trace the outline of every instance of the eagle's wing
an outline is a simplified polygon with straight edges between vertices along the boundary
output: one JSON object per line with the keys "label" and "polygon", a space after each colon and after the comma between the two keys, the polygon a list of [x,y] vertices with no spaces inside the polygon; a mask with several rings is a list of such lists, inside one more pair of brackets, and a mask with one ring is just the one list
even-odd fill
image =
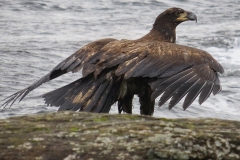
{"label": "eagle's wing", "polygon": [[56,78],[66,73],[71,72],[77,72],[82,69],[83,69],[83,75],[84,73],[84,68],[94,68],[88,62],[89,57],[91,57],[95,54],[97,54],[102,47],[103,47],[110,42],[114,41],[117,39],[107,38],[108,39],[103,39],[90,43],[87,45],[83,47],[73,54],[57,65],[56,67],[43,77],[31,85],[26,88],[21,90],[10,96],[6,98],[5,99],[5,103],[1,106],[5,106],[11,103],[11,105],[20,97],[19,102],[20,101],[31,91],[38,87],[44,83]]}
{"label": "eagle's wing", "polygon": [[97,63],[97,67],[93,70],[89,69],[87,72],[91,73],[92,72],[97,75],[107,68],[110,68],[114,66],[118,66],[115,72],[117,76],[123,75],[125,79],[132,77],[149,77],[152,81],[150,85],[153,91],[152,96],[151,96],[153,100],[163,93],[160,99],[159,104],[160,106],[166,102],[167,100],[171,98],[169,108],[173,107],[186,95],[183,107],[185,110],[194,100],[200,93],[199,100],[200,104],[204,102],[212,92],[215,96],[221,89],[218,73],[223,73],[224,71],[221,65],[207,52],[197,49],[172,43],[158,42],[141,42],[136,43],[129,41],[122,40],[117,42],[111,42],[101,49],[102,54],[92,57],[91,63]]}

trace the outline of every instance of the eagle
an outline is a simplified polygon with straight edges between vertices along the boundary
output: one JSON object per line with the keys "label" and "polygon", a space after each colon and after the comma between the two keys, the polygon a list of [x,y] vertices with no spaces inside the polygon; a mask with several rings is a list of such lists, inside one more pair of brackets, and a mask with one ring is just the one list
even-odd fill
{"label": "eagle", "polygon": [[112,105],[117,102],[119,113],[124,112],[132,114],[133,99],[134,95],[138,95],[140,104],[140,114],[147,115],[152,115],[154,111],[155,98],[160,97],[158,105],[161,106],[170,99],[169,109],[173,108],[181,99],[184,99],[183,106],[184,110],[188,108],[195,99],[199,96],[199,102],[200,106],[212,93],[215,95],[221,91],[221,87],[219,78],[219,74],[224,72],[223,67],[208,53],[202,50],[182,45],[176,44],[176,27],[181,23],[190,20],[197,21],[197,17],[194,13],[178,8],[169,8],[157,16],[150,32],[138,39],[132,40],[123,39],[119,40],[111,38],[101,39],[90,43],[84,46],[60,63],[47,74],[31,85],[6,98],[2,106],[11,105],[18,99],[20,101],[30,92],[44,83],[54,79],[69,72],[82,72],[81,78],[65,86],[42,95],[47,105],[55,106],[59,107],[59,111],[65,110],[95,112],[100,113],[108,113]]}

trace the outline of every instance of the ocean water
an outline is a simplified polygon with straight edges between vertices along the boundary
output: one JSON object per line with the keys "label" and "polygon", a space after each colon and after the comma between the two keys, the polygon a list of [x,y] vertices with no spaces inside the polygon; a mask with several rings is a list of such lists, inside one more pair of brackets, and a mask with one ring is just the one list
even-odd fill
{"label": "ocean water", "polygon": [[[214,0],[210,1],[206,0],[199,1],[195,0],[172,0],[168,1],[152,0],[126,0],[122,1],[112,0],[88,1],[78,0],[60,0],[56,1],[52,0],[32,0],[10,1],[0,0],[0,77],[0,101],[10,95],[26,87],[49,72],[53,67],[87,43],[102,38],[133,39],[139,38],[149,31],[157,15],[168,8],[173,7],[180,7],[186,10],[194,12],[198,18],[198,22],[185,22],[179,25],[177,29],[177,43],[194,47],[208,51],[216,59],[223,65],[225,72],[220,78],[223,89],[221,93],[215,96],[211,95],[209,99],[200,106],[196,100],[185,112],[182,108],[182,101],[171,110],[168,109],[168,103],[158,108],[156,99],[155,112],[153,116],[157,117],[176,118],[197,118],[206,117],[237,120],[240,120],[240,8],[239,1],[233,0]],[[20,103],[16,103],[10,108],[6,108],[0,112],[0,118],[48,112],[56,112],[58,108],[45,105],[43,99],[38,96],[65,85],[81,77],[81,72],[74,74],[70,73],[43,85],[32,92]],[[138,98],[135,96],[133,112],[139,115],[139,105]],[[117,113],[117,106],[113,105],[110,113]]]}

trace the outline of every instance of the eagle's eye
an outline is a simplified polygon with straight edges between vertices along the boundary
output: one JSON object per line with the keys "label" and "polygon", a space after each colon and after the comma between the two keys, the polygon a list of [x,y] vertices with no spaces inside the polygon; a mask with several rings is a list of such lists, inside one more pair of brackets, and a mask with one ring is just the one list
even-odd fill
{"label": "eagle's eye", "polygon": [[177,17],[178,16],[183,13],[184,13],[184,10],[180,9],[176,12]]}

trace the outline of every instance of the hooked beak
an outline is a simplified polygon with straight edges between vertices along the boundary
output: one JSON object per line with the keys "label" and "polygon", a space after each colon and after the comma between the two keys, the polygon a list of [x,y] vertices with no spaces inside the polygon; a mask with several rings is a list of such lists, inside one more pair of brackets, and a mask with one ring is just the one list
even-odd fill
{"label": "hooked beak", "polygon": [[190,12],[186,12],[187,14],[188,21],[189,20],[195,20],[197,23],[197,17],[194,13]]}
{"label": "hooked beak", "polygon": [[197,17],[194,13],[190,12],[187,12],[187,11],[183,13],[177,18],[177,21],[183,22],[189,20],[195,20],[197,23]]}

